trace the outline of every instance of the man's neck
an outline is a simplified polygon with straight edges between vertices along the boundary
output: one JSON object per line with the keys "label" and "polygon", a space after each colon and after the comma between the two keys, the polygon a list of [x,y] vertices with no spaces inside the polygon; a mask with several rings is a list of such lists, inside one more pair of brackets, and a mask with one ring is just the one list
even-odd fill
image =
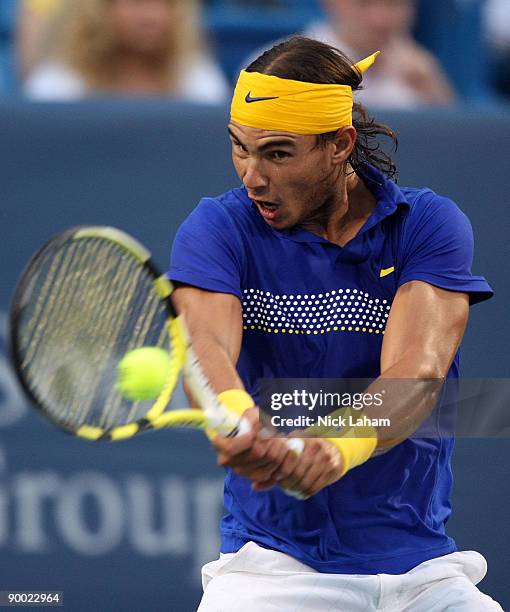
{"label": "man's neck", "polygon": [[322,218],[313,219],[301,226],[305,229],[316,234],[329,241],[342,247],[355,237],[375,208],[376,199],[356,173],[352,172],[343,182],[338,199],[323,211]]}

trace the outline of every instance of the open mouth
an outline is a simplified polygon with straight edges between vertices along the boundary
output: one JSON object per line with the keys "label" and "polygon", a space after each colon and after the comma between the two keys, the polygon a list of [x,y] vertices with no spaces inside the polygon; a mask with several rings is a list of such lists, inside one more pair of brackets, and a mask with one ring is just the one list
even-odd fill
{"label": "open mouth", "polygon": [[274,204],[266,202],[257,202],[260,207],[266,210],[273,211],[277,209],[279,207],[275,204]]}
{"label": "open mouth", "polygon": [[253,200],[257,206],[262,216],[267,219],[271,219],[275,218],[278,212],[279,206],[276,204],[270,202],[257,200]]}

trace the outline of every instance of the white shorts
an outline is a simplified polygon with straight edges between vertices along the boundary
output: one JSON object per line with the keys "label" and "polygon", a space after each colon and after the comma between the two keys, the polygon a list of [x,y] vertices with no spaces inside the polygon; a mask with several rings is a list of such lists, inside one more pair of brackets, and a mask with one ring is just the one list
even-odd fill
{"label": "white shorts", "polygon": [[353,575],[320,573],[283,553],[262,548],[250,541],[236,553],[222,554],[219,559],[205,565],[202,569],[203,597],[198,612],[439,612],[503,612],[501,606],[488,596],[480,592],[475,585],[486,575],[487,565],[483,556],[475,551],[458,552],[426,561],[404,574]]}

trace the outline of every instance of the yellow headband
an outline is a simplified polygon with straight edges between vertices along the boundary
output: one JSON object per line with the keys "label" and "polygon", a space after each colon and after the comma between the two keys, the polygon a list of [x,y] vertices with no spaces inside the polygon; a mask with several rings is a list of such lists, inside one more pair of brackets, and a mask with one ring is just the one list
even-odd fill
{"label": "yellow headband", "polygon": [[[344,126],[352,125],[353,92],[350,86],[344,85],[310,83],[286,79],[254,72],[247,72],[243,70],[236,85],[231,108],[231,120],[240,125],[272,131],[284,131],[297,134],[320,134],[334,131]],[[353,66],[361,75],[374,63],[380,52],[376,52]]]}

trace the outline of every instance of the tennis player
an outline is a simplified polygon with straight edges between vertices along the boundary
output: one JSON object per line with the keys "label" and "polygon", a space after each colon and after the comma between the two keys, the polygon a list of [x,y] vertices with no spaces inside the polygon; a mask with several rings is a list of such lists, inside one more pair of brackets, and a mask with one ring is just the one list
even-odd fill
{"label": "tennis player", "polygon": [[[459,377],[458,349],[467,323],[469,305],[489,298],[493,292],[483,277],[472,275],[473,237],[469,221],[454,202],[427,189],[401,188],[394,183],[395,165],[375,144],[378,136],[394,137],[390,129],[373,121],[352,97],[377,54],[354,65],[338,49],[298,36],[270,49],[241,73],[234,93],[229,128],[234,166],[244,186],[215,198],[204,198],[180,228],[173,249],[170,276],[178,286],[174,297],[185,315],[199,359],[221,400],[229,405],[230,389],[246,390],[246,408],[259,398],[258,380],[264,378],[373,378],[377,384],[386,379],[442,379]],[[227,514],[221,522],[221,558],[204,566],[201,612],[360,611],[501,611],[501,606],[474,586],[486,575],[486,561],[477,551],[459,551],[444,529],[450,513],[452,439],[408,437],[433,409],[418,386],[391,406],[392,424],[390,439],[376,426],[366,425],[362,437],[305,439],[303,452],[298,456],[281,437],[268,438],[259,427],[256,407],[243,412],[253,425],[253,432],[234,438],[213,440],[220,464],[227,468],[224,497]],[[308,496],[303,502],[284,493],[284,487]]]}

